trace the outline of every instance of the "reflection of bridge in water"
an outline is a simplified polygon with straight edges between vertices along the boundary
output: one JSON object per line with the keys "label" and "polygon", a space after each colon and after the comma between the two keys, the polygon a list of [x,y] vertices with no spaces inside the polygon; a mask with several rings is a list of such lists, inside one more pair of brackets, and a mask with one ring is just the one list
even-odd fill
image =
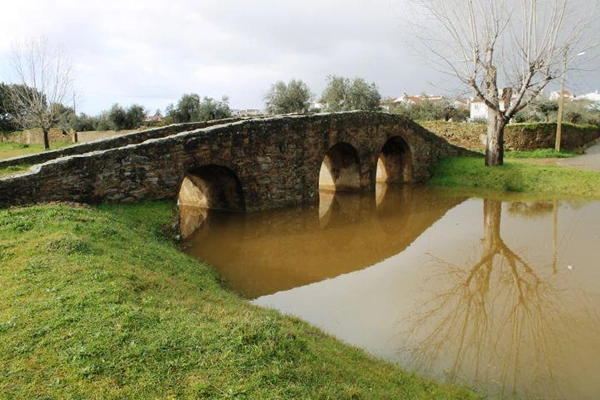
{"label": "reflection of bridge in water", "polygon": [[[462,202],[463,198],[443,197],[438,189],[416,185],[380,185],[375,196],[321,192],[321,203],[319,207],[312,207],[276,210],[255,214],[226,214],[210,211],[207,219],[199,230],[186,244],[187,252],[210,263],[226,280],[230,287],[247,297],[252,298],[309,284],[368,267],[401,252],[450,209]],[[199,209],[191,207],[192,212]]]}

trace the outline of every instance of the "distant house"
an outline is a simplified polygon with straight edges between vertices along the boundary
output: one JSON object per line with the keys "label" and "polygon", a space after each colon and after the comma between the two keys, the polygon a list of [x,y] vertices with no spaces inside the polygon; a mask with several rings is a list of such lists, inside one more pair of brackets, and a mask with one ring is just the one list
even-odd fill
{"label": "distant house", "polygon": [[470,104],[470,120],[473,121],[483,120],[487,120],[488,114],[488,109],[486,105],[482,99],[473,99]]}
{"label": "distant house", "polygon": [[581,99],[591,101],[596,103],[600,103],[600,94],[598,93],[598,89],[594,92],[583,95],[577,97],[577,99]]}
{"label": "distant house", "polygon": [[262,115],[265,113],[264,112],[258,109],[236,109],[232,110],[232,116],[237,117],[242,117],[257,116]]}
{"label": "distant house", "polygon": [[[566,100],[570,101],[574,99],[575,99],[575,95],[571,92],[567,90],[563,90],[565,91],[562,91],[562,97]],[[554,91],[550,93],[549,98],[551,100],[558,100],[561,96],[561,91]]]}
{"label": "distant house", "polygon": [[312,102],[309,107],[310,110],[314,110],[319,112],[325,110],[326,106],[327,105],[319,102]]}
{"label": "distant house", "polygon": [[[488,109],[482,98],[476,97],[471,100],[470,105],[470,121],[476,121],[487,120],[488,116]],[[501,98],[499,101],[499,106],[501,110],[504,110],[504,102]],[[516,99],[516,96],[513,95],[513,99]]]}
{"label": "distant house", "polygon": [[394,103],[399,104],[397,103],[410,105],[413,104],[417,104],[427,100],[427,101],[434,102],[440,101],[445,99],[445,97],[440,95],[412,95],[410,96],[404,92],[403,96],[399,97],[394,100]]}
{"label": "distant house", "polygon": [[144,117],[144,122],[149,123],[154,123],[159,124],[163,121],[163,117],[160,115],[154,115],[150,116],[148,115]]}
{"label": "distant house", "polygon": [[380,106],[382,110],[389,111],[395,107],[401,105],[405,107],[408,107],[426,102],[434,103],[443,102],[445,106],[449,105],[458,110],[467,110],[469,107],[469,101],[459,97],[453,98],[440,95],[409,95],[405,93],[400,97],[392,97],[380,100]]}

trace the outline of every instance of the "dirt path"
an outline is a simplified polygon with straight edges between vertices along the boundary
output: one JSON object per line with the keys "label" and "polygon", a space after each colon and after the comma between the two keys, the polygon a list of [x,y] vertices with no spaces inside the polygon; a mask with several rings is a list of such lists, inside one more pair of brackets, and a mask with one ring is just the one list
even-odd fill
{"label": "dirt path", "polygon": [[556,163],[562,166],[566,166],[584,169],[600,171],[600,142],[598,142],[585,150],[585,154],[571,158],[565,159],[561,159]]}
{"label": "dirt path", "polygon": [[[534,158],[526,159],[522,159],[522,161],[534,164],[549,165],[557,165],[581,169],[600,171],[600,140],[597,143],[589,147],[585,150],[585,154],[569,158],[546,158],[538,159]],[[514,159],[512,160],[516,161],[519,159]]]}

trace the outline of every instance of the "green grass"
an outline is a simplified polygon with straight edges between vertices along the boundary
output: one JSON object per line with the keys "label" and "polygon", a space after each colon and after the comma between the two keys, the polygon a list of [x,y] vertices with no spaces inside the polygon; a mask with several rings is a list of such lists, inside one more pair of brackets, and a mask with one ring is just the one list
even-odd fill
{"label": "green grass", "polygon": [[505,160],[504,166],[489,168],[484,166],[484,162],[482,158],[469,157],[445,158],[432,167],[432,178],[429,182],[431,185],[485,189],[508,192],[528,192],[539,194],[585,197],[600,197],[600,172],[588,171],[549,165],[539,165],[526,163],[515,160]]}
{"label": "green grass", "polygon": [[19,399],[183,399],[187,398],[242,399],[470,399],[476,396],[466,390],[422,379],[346,345],[299,320],[253,306],[221,287],[218,277],[204,264],[183,254],[170,239],[174,220],[173,206],[164,202],[124,206],[80,207],[64,204],[44,205],[0,210],[0,397]]}
{"label": "green grass", "polygon": [[[23,144],[12,142],[0,142],[0,159],[4,159],[16,157],[26,155],[38,153],[44,151],[43,144]],[[50,144],[51,150],[63,148],[73,144],[69,142],[54,142]]]}
{"label": "green grass", "polygon": [[558,152],[553,149],[538,149],[531,151],[508,151],[504,153],[506,158],[540,158],[538,159],[547,158],[570,158],[580,154],[580,153],[573,151],[562,151]]}

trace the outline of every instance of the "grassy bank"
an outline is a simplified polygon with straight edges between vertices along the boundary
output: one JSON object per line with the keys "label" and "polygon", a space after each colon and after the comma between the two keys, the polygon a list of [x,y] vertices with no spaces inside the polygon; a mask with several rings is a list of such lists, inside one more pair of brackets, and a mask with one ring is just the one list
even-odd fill
{"label": "grassy bank", "polygon": [[0,210],[0,397],[70,399],[80,398],[177,399],[183,398],[290,399],[467,399],[476,397],[462,389],[435,383],[406,373],[387,363],[370,358],[362,352],[347,346],[298,320],[252,306],[222,288],[216,275],[205,265],[179,252],[163,227],[173,224],[173,207],[163,202],[128,206],[79,207],[59,204]]}
{"label": "grassy bank", "polygon": [[511,159],[506,160],[503,167],[485,168],[483,158],[460,157],[444,159],[433,166],[432,171],[433,177],[428,183],[434,185],[473,188],[480,188],[498,191],[513,192],[529,192],[539,194],[570,196],[600,197],[600,172],[586,171],[551,165],[538,165]]}
{"label": "grassy bank", "polygon": [[[4,159],[38,153],[44,151],[43,144],[24,144],[12,142],[0,142],[0,159]],[[50,145],[52,150],[63,148],[73,144],[70,142],[55,142]]]}
{"label": "grassy bank", "polygon": [[[506,151],[504,154],[505,158],[515,158],[519,159],[528,158],[542,159],[547,158],[570,158],[582,154],[581,152],[571,151],[557,151],[553,149],[537,149],[532,151]],[[481,154],[484,154],[483,150]]]}

